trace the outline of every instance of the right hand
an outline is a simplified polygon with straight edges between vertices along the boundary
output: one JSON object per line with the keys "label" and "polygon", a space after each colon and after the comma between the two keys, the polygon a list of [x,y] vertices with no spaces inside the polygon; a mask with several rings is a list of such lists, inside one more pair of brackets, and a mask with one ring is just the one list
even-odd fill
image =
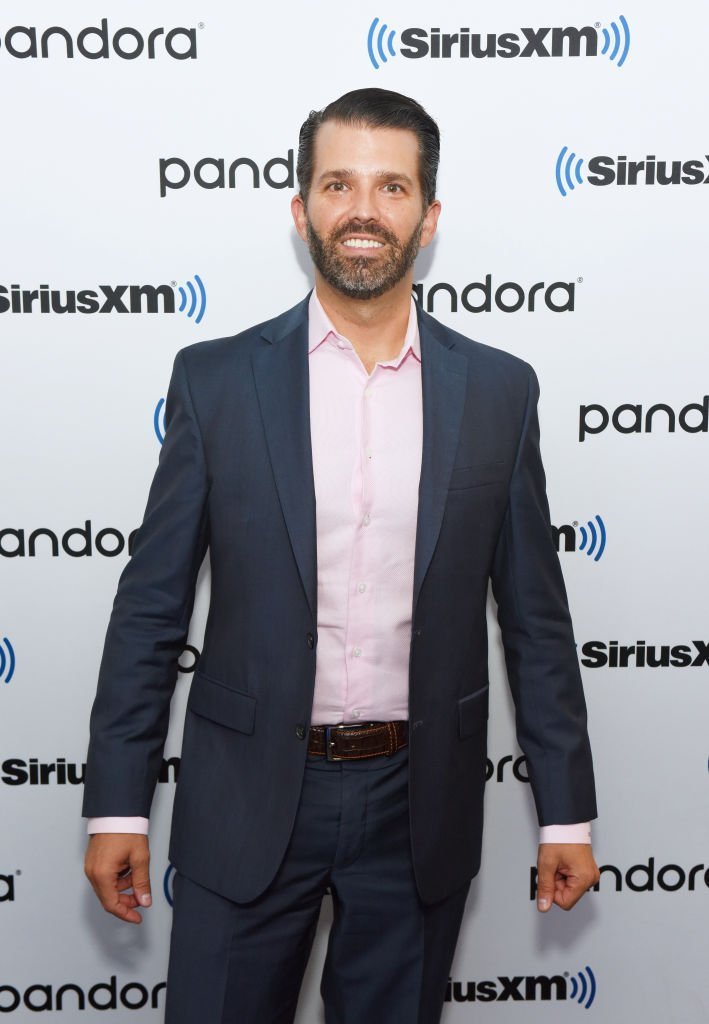
{"label": "right hand", "polygon": [[142,919],[135,907],[149,907],[152,903],[149,874],[149,863],[150,857],[148,839],[146,835],[121,833],[98,833],[90,837],[85,860],[85,872],[100,902],[106,911],[126,922],[140,924]]}

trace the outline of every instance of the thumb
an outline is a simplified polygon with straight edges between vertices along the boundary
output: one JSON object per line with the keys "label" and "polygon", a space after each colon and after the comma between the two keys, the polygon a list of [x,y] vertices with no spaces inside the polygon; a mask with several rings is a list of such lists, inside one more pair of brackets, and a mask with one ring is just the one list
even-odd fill
{"label": "thumb", "polygon": [[551,865],[547,863],[540,863],[538,869],[537,892],[537,909],[541,912],[547,912],[551,907],[554,900],[555,890],[555,868]]}
{"label": "thumb", "polygon": [[131,879],[133,891],[138,903],[142,906],[147,907],[151,906],[152,902],[151,889],[149,871],[149,855],[142,854],[131,860]]}

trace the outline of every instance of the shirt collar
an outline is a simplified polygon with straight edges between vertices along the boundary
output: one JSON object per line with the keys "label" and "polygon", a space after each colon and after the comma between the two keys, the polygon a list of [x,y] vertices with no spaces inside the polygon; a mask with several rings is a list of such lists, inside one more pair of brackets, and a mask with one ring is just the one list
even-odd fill
{"label": "shirt collar", "polygon": [[[309,334],[308,351],[309,355],[324,342],[329,339],[334,341],[341,340],[346,342],[348,347],[351,347],[351,341],[337,332],[319,300],[314,288],[309,299]],[[417,361],[421,363],[421,354],[418,321],[415,302],[412,296],[408,324],[401,350],[394,359],[384,364],[397,366],[403,361],[410,348]]]}

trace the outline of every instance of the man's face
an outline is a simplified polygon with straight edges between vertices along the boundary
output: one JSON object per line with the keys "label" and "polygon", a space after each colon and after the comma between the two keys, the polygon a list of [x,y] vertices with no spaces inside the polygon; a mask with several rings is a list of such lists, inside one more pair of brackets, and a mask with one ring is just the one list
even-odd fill
{"label": "man's face", "polygon": [[393,288],[411,269],[420,246],[428,244],[435,232],[440,205],[437,201],[425,208],[419,177],[419,153],[417,136],[409,130],[360,127],[327,122],[319,127],[315,142],[313,177],[306,207],[299,195],[294,198],[292,208],[297,230],[308,245],[313,262],[326,282],[339,292],[351,298],[366,299],[378,297]]}

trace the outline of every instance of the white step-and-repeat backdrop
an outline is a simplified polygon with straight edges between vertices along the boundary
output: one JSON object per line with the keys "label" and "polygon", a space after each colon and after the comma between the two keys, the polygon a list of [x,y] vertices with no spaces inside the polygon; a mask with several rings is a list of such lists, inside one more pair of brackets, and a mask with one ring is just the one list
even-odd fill
{"label": "white step-and-repeat backdrop", "polygon": [[[709,635],[706,604],[709,399],[706,300],[708,174],[706,49],[709,10],[704,3],[593,0],[358,4],[229,5],[215,1],[5,0],[0,11],[2,113],[0,295],[1,368],[0,621],[0,1013],[17,1022],[55,1014],[62,1020],[159,1021],[164,1000],[171,878],[166,849],[185,701],[206,621],[209,572],[205,567],[173,707],[173,721],[152,821],[154,905],[139,930],[101,912],[82,874],[83,826],[79,818],[88,716],[110,606],[156,463],[162,436],[164,396],[175,351],[197,340],[231,334],[291,306],[309,289],[309,260],[289,221],[298,128],[306,115],[352,87],[385,86],[417,97],[440,123],[443,142],[439,189],[443,210],[438,239],[417,265],[416,288],[425,307],[456,330],[529,359],[540,376],[543,442],[553,523],[570,598],[589,708],[601,816],[593,831],[602,881],[571,914],[537,915],[533,899],[536,828],[524,763],[515,741],[499,642],[492,640],[493,697],[484,863],[473,890],[452,974],[444,1021],[547,1022],[584,1018],[611,1024],[700,1024],[709,1016],[707,976]],[[322,1020],[317,988],[328,907],[298,1012],[301,1024]]]}

